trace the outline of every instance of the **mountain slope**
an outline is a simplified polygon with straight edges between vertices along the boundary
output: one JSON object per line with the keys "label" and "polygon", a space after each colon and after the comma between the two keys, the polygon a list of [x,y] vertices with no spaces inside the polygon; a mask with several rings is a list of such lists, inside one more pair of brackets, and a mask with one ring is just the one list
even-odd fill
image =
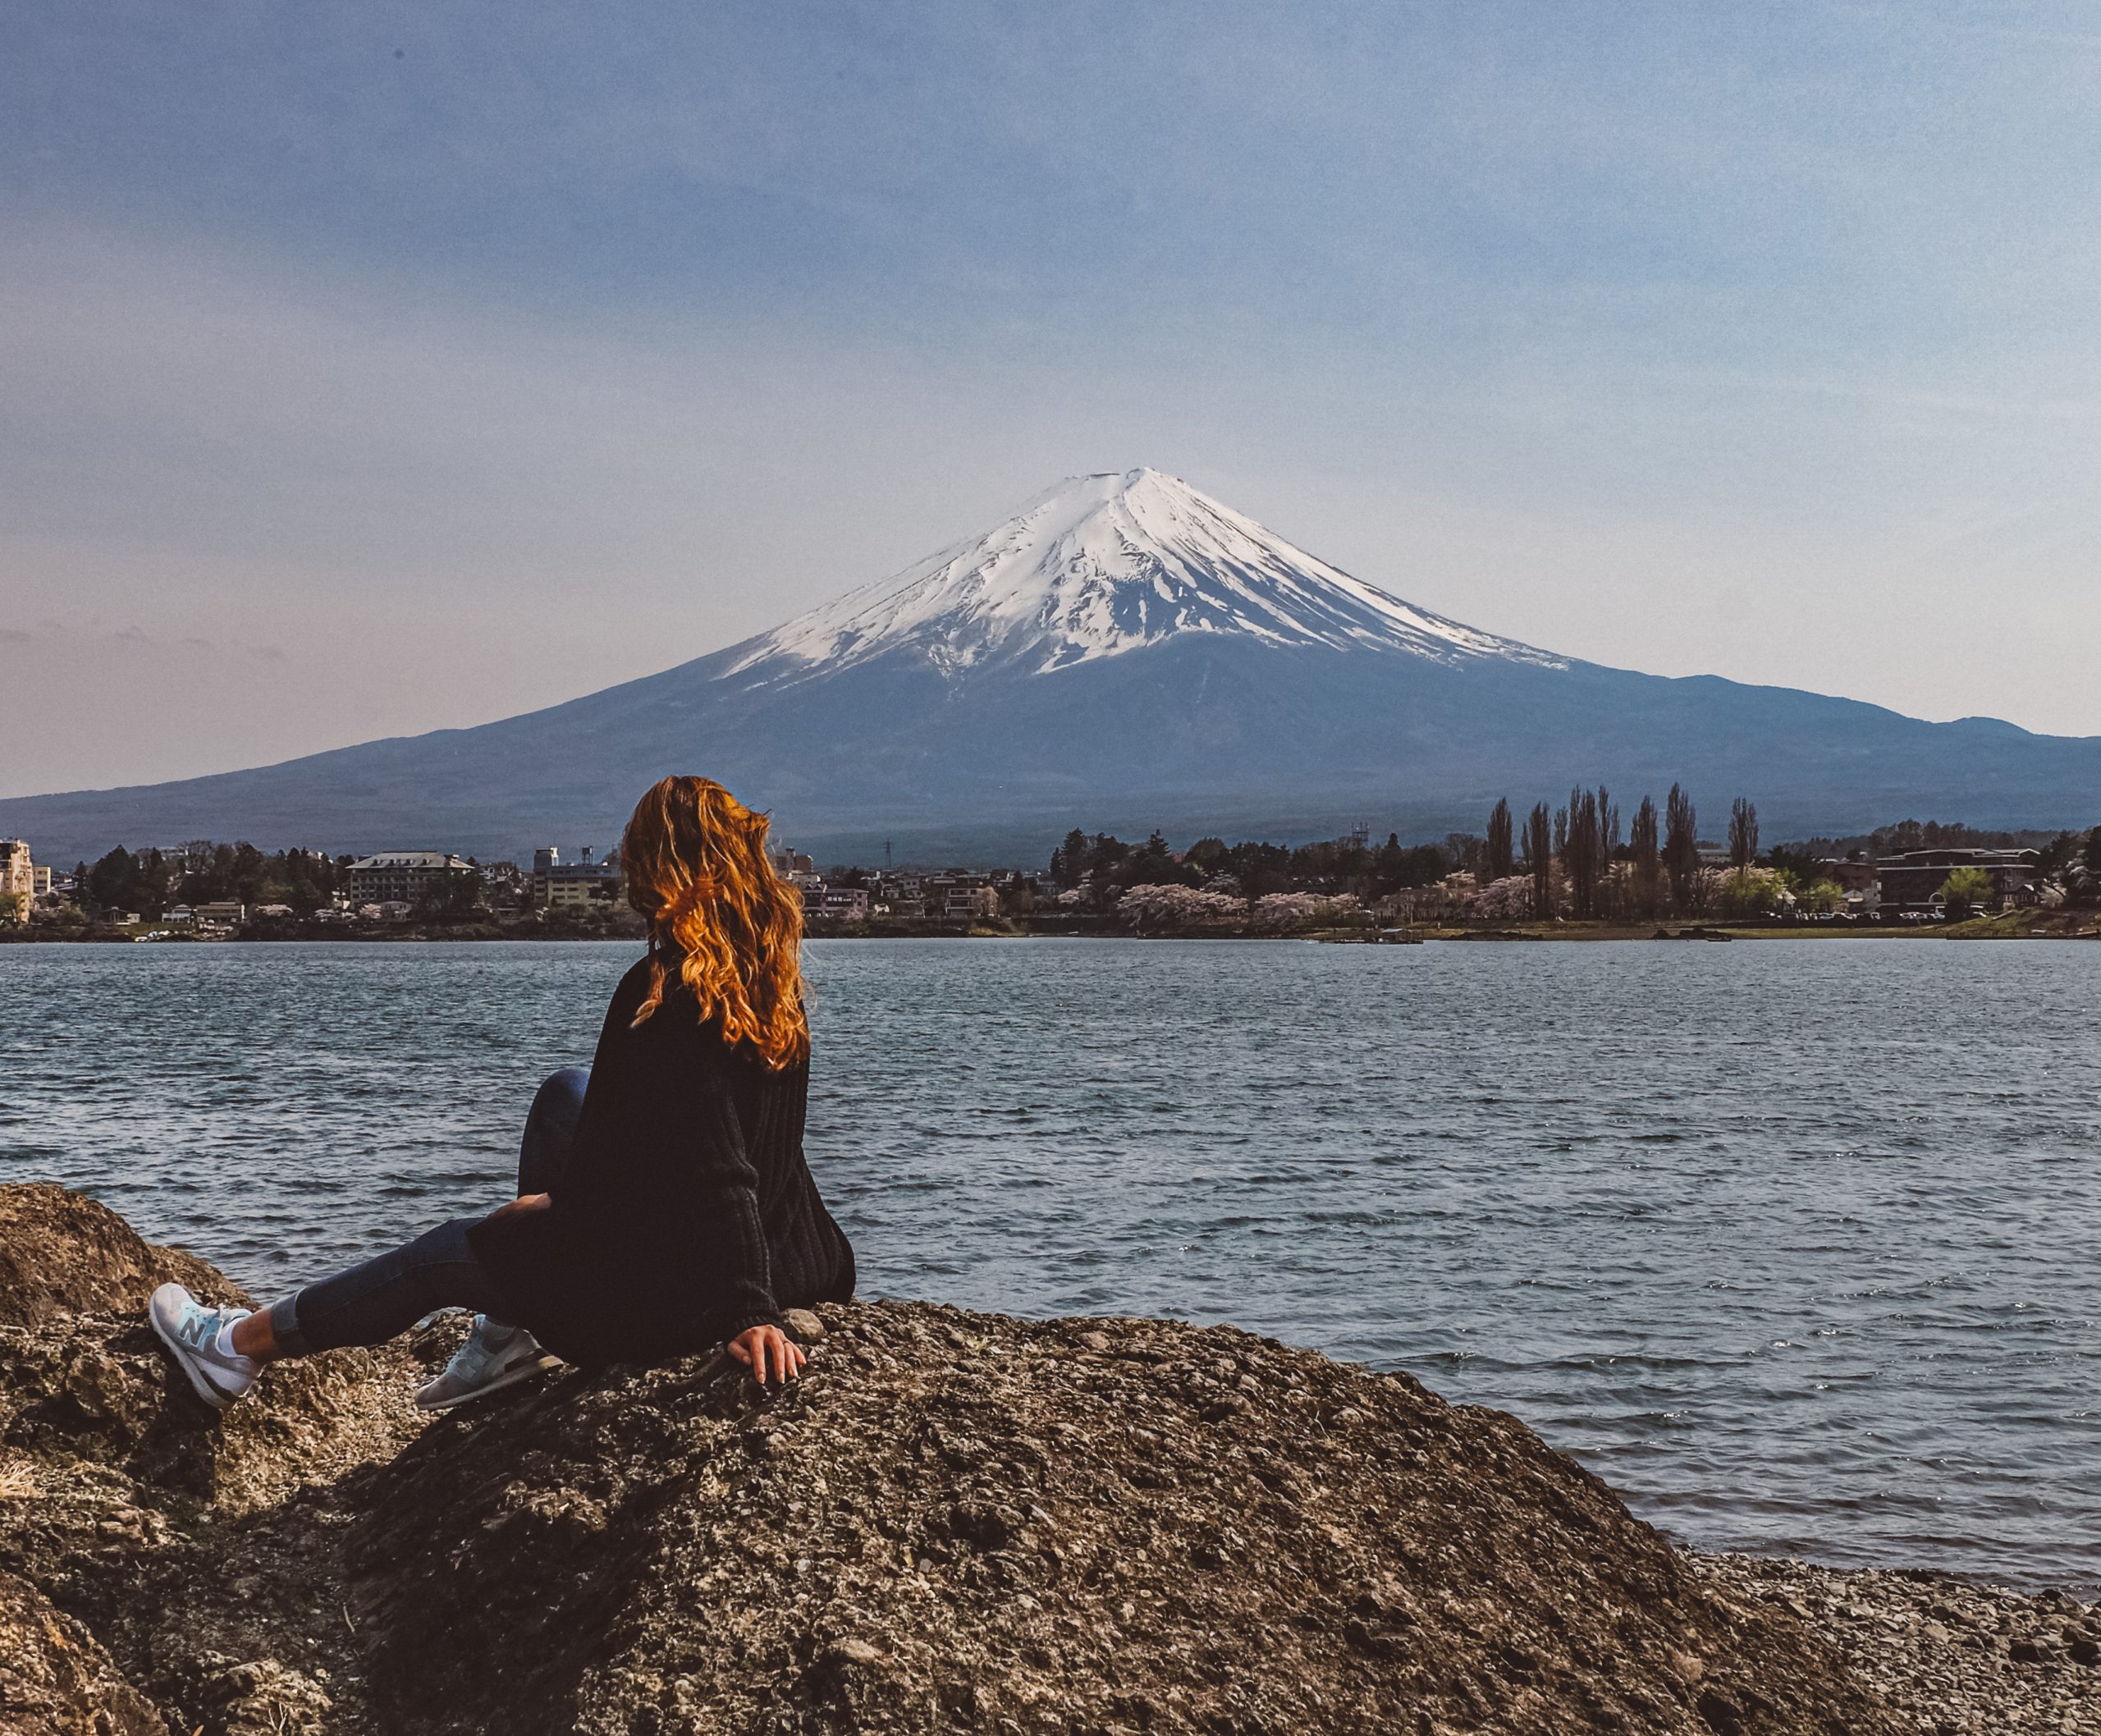
{"label": "mountain slope", "polygon": [[49,861],[199,836],[346,850],[427,844],[503,856],[542,842],[607,841],[644,785],[670,770],[707,772],[776,813],[782,833],[826,856],[875,856],[887,839],[912,856],[1036,858],[1070,826],[1309,836],[1362,820],[1418,836],[1478,823],[1498,795],[1522,806],[1600,780],[1629,798],[1682,781],[1710,809],[1748,794],[1774,834],[1856,828],[1916,813],[1989,825],[2087,825],[2101,808],[2101,740],[2040,737],[1988,719],[1931,725],[1864,703],[1705,677],[1670,680],[1556,657],[1421,610],[1333,567],[1173,479],[1140,470],[1068,480],[989,532],[742,644],[652,676],[482,727],[364,744],[272,767],[153,786],[0,801],[0,832],[20,832]]}

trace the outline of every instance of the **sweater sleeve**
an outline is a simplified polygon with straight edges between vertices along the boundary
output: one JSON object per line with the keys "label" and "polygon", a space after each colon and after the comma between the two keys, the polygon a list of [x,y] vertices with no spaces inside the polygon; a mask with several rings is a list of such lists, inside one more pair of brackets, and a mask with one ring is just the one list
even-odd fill
{"label": "sweater sleeve", "polygon": [[771,1255],[759,1207],[757,1175],[730,1089],[717,1074],[703,1091],[690,1207],[698,1221],[690,1226],[697,1245],[712,1249],[716,1266],[714,1280],[699,1300],[707,1335],[727,1340],[753,1326],[783,1324],[772,1287]]}

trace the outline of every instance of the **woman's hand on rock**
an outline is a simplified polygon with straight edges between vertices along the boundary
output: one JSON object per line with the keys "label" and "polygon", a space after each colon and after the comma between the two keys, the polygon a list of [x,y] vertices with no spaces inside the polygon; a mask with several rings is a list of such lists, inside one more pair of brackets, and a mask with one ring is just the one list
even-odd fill
{"label": "woman's hand on rock", "polygon": [[771,1379],[784,1381],[796,1377],[806,1360],[805,1353],[776,1326],[762,1325],[748,1328],[730,1341],[727,1346],[730,1354],[750,1369],[755,1381],[764,1386]]}

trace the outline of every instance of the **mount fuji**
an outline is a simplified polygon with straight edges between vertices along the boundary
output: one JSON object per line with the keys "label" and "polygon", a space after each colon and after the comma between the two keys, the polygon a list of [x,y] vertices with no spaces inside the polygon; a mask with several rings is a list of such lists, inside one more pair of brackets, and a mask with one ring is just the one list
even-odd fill
{"label": "mount fuji", "polygon": [[197,836],[341,850],[426,845],[504,857],[542,843],[610,840],[639,791],[667,771],[704,772],[775,813],[776,834],[828,859],[875,859],[889,841],[904,859],[1037,859],[1069,827],[1303,839],[1366,822],[1414,837],[1477,827],[1499,795],[1520,807],[1600,781],[1630,799],[1681,781],[1714,813],[1739,793],[1758,803],[1769,836],[1856,831],[1912,814],[1993,826],[2088,826],[2101,810],[2101,739],[2039,736],[1993,719],[1931,724],[1857,702],[1709,677],[1664,679],[1557,656],[1430,612],[1327,563],[1178,479],[1145,469],[1066,479],[989,531],[748,640],[672,669],[546,709],[475,727],[369,743],[254,769],[147,786],[0,800],[0,832],[26,836],[48,861]]}
{"label": "mount fuji", "polygon": [[1069,479],[1040,495],[994,529],[754,639],[731,666],[732,674],[773,662],[836,672],[902,652],[954,677],[997,669],[1036,676],[1162,645],[1187,634],[1243,639],[1273,647],[1382,649],[1438,661],[1494,657],[1565,668],[1565,662],[1417,608],[1324,562],[1176,479],[1146,469]]}

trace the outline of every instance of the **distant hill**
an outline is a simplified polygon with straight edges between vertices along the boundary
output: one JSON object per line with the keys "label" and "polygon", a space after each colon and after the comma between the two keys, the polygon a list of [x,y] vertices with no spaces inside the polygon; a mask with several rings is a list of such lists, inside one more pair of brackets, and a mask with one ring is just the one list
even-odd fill
{"label": "distant hill", "polygon": [[0,833],[28,836],[43,861],[202,836],[342,850],[440,845],[487,858],[613,838],[639,790],[667,771],[705,772],[776,814],[778,832],[826,859],[1035,859],[1069,827],[1305,838],[1366,822],[1414,837],[1477,827],[1498,795],[1521,808],[1602,781],[1628,803],[1681,781],[1714,820],[1736,794],[1756,801],[1769,836],[1844,835],[1912,813],[1998,827],[2088,826],[2101,817],[2101,739],[2038,736],[1995,719],[1931,724],[1859,702],[1705,677],[1664,679],[1557,656],[1421,610],[1316,558],[1174,478],[1142,469],[1067,479],[990,531],[733,648],[564,704],[476,727],[372,742],[272,766],[153,786],[0,800]]}

